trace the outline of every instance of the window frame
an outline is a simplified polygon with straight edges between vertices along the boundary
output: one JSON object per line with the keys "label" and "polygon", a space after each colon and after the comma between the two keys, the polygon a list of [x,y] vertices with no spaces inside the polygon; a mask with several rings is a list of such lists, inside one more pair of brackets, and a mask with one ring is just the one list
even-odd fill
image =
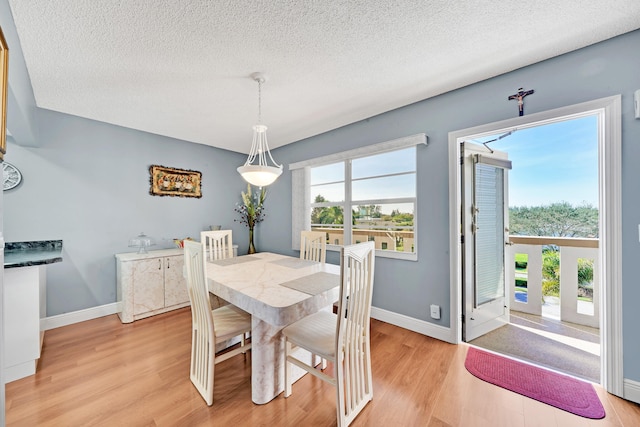
{"label": "window frame", "polygon": [[[311,213],[310,189],[311,181],[311,168],[336,163],[344,162],[345,170],[344,180],[345,188],[345,200],[341,202],[326,202],[332,206],[340,205],[343,209],[344,221],[343,225],[345,240],[348,235],[351,240],[353,230],[351,223],[351,211],[353,204],[351,189],[352,176],[351,165],[352,160],[392,151],[396,151],[420,145],[427,145],[427,135],[422,133],[410,136],[316,158],[290,164],[289,169],[292,174],[292,249],[299,251],[300,231],[311,229],[310,217]],[[418,255],[417,237],[418,233],[418,185],[417,150],[416,153],[416,167],[415,171],[416,187],[416,193],[414,197],[409,197],[365,200],[368,204],[397,202],[414,203],[414,222],[413,226],[414,238],[414,252],[400,252],[377,249],[376,256],[388,258],[417,261]],[[329,242],[326,250],[333,251],[339,251],[342,245],[336,245]],[[363,203],[359,199],[356,203]]]}

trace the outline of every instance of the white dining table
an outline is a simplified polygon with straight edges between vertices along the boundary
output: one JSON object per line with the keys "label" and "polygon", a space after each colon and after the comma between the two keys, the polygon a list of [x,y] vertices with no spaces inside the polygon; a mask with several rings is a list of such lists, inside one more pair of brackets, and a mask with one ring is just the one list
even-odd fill
{"label": "white dining table", "polygon": [[[254,254],[236,257],[206,263],[206,271],[209,291],[244,310],[252,315],[251,349],[252,370],[251,374],[252,386],[252,401],[257,404],[264,404],[269,402],[284,390],[284,338],[281,331],[284,327],[308,315],[323,309],[330,309],[339,296],[340,266],[331,264],[315,262],[273,253],[261,252]],[[294,366],[294,381],[304,375],[305,371]],[[310,353],[300,357],[311,358]]]}

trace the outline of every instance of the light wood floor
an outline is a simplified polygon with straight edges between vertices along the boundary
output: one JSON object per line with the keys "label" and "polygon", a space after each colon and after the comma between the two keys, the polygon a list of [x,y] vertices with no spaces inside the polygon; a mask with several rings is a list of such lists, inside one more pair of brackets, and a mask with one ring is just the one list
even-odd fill
{"label": "light wood floor", "polygon": [[[286,399],[281,395],[266,405],[255,405],[251,402],[250,383],[250,354],[245,358],[241,355],[217,365],[216,370],[213,406],[208,408],[189,380],[190,334],[191,311],[187,308],[124,325],[114,315],[47,331],[37,374],[8,384],[6,388],[6,418],[8,426],[265,426],[336,426],[335,393],[331,386],[309,375],[294,384],[292,396]],[[352,425],[357,426],[465,426],[518,427],[625,426],[640,426],[640,406],[615,397],[596,387],[607,413],[604,420],[590,420],[573,415],[481,381],[467,372],[463,365],[468,346],[452,345],[378,321],[372,321],[372,356],[374,384],[374,397]]]}

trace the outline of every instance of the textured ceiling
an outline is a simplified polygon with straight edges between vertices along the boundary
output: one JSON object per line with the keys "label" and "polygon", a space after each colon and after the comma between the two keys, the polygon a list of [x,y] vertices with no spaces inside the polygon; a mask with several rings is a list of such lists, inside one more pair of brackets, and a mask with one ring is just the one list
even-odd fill
{"label": "textured ceiling", "polygon": [[226,0],[9,0],[38,107],[244,153],[250,149],[252,126],[257,120],[258,85],[248,75],[259,70],[268,76],[262,91],[262,122],[269,126],[269,144],[274,148],[390,110],[640,28],[640,0],[531,0],[527,1],[379,0]]}

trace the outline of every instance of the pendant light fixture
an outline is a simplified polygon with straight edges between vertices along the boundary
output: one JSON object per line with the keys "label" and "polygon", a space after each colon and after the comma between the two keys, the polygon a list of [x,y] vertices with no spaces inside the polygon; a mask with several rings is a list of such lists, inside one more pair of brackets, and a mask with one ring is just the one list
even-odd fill
{"label": "pendant light fixture", "polygon": [[[251,149],[247,160],[243,166],[237,168],[237,170],[246,181],[251,184],[260,187],[267,186],[271,184],[281,175],[283,166],[276,163],[269,150],[266,132],[267,126],[261,124],[261,91],[262,83],[266,82],[264,75],[260,73],[253,73],[250,77],[258,83],[258,124],[253,126],[253,139]],[[268,159],[270,159],[273,166],[269,166]]]}

